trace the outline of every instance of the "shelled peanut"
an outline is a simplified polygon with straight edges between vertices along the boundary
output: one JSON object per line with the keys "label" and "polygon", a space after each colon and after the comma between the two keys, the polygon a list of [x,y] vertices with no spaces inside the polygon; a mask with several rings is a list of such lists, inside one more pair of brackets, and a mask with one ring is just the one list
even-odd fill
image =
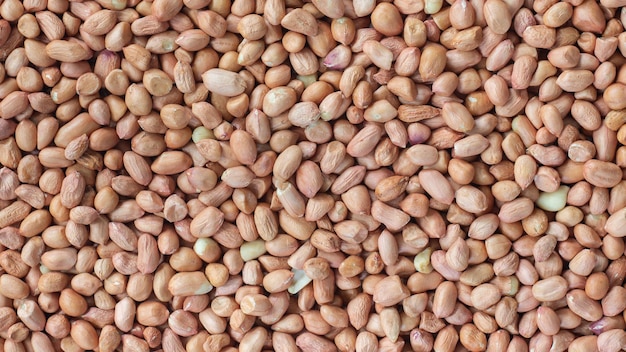
{"label": "shelled peanut", "polygon": [[4,351],[306,351],[618,351],[626,349],[626,180],[626,41],[624,0],[448,0],[343,1],[335,0],[94,0],[5,0],[0,5],[0,344]]}

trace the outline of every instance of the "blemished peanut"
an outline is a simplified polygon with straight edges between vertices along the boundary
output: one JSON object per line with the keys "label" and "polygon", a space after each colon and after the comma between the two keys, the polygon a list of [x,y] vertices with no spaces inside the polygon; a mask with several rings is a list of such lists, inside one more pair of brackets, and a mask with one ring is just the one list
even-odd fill
{"label": "blemished peanut", "polygon": [[625,0],[522,1],[478,0],[373,1],[129,0],[3,0],[0,4],[0,337],[4,350],[253,351],[516,351],[520,350],[619,351],[625,348],[626,148]]}

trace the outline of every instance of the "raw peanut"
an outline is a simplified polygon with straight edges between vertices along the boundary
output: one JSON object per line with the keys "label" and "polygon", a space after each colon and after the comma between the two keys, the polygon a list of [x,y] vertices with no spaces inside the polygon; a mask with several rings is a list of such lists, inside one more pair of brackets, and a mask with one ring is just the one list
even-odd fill
{"label": "raw peanut", "polygon": [[501,295],[498,289],[495,285],[489,284],[483,284],[478,286],[471,291],[471,302],[474,307],[478,309],[483,309],[488,307],[494,304],[500,300]]}
{"label": "raw peanut", "polygon": [[435,292],[433,303],[433,313],[439,318],[445,318],[452,314],[456,300],[457,296],[457,292],[456,288],[452,282],[444,282],[438,286]]}
{"label": "raw peanut", "polygon": [[487,196],[477,188],[470,186],[463,186],[455,192],[455,196],[456,202],[463,210],[476,214],[481,213],[487,209],[488,205],[487,200]]}
{"label": "raw peanut", "polygon": [[191,157],[185,153],[180,151],[169,151],[162,154],[157,158],[154,161],[151,166],[152,171],[157,174],[164,175],[170,175],[179,173],[187,169],[191,166],[192,162]]}
{"label": "raw peanut", "polygon": [[573,9],[571,5],[567,3],[557,3],[549,7],[543,15],[543,20],[545,25],[555,28],[559,27],[566,23],[571,17],[573,13]]}
{"label": "raw peanut", "polygon": [[377,66],[382,69],[390,70],[392,66],[393,57],[393,53],[388,49],[378,42],[373,40],[367,40],[363,45],[363,51],[373,63]]}
{"label": "raw peanut", "polygon": [[498,215],[501,221],[509,223],[521,220],[527,217],[531,213],[533,209],[533,205],[532,200],[523,197],[515,200],[511,202],[507,203],[502,206]]}
{"label": "raw peanut", "polygon": [[20,113],[24,111],[28,105],[28,94],[25,92],[20,92],[16,91],[8,94],[0,103],[0,116],[4,119],[8,119],[12,118],[16,116]]}
{"label": "raw peanut", "polygon": [[493,49],[487,58],[486,64],[486,68],[493,71],[498,70],[504,67],[513,55],[514,47],[513,43],[509,40],[505,40],[498,43]]}
{"label": "raw peanut", "polygon": [[556,30],[545,25],[536,25],[534,26],[530,26],[525,29],[523,33],[523,37],[526,42],[530,45],[536,48],[545,48],[543,49],[551,48],[554,44],[556,40]]}
{"label": "raw peanut", "polygon": [[288,110],[295,104],[296,100],[296,95],[295,91],[291,88],[287,87],[278,87],[271,90],[265,94],[263,101],[263,111],[270,117],[275,117]]}
{"label": "raw peanut", "polygon": [[374,288],[373,301],[384,306],[391,306],[401,301],[405,298],[409,296],[409,292],[407,288],[402,283],[397,275],[386,277],[378,282]]}
{"label": "raw peanut", "polygon": [[384,35],[389,36],[399,35],[402,31],[402,22],[400,14],[396,6],[386,3],[381,3],[375,7],[371,15],[372,24],[375,29]]}
{"label": "raw peanut", "polygon": [[183,1],[181,0],[169,1],[159,0],[153,2],[151,7],[152,15],[156,16],[159,20],[164,22],[170,20],[175,17],[176,14],[182,9],[183,5]]}
{"label": "raw peanut", "polygon": [[603,93],[603,97],[608,107],[614,110],[620,110],[626,108],[626,104],[623,99],[624,97],[624,93],[625,85],[621,83],[615,83],[608,86]]}
{"label": "raw peanut", "polygon": [[566,280],[558,276],[553,277],[549,278],[539,281],[533,285],[532,289],[532,293],[535,298],[540,301],[554,301],[565,297],[567,289],[567,284]]}
{"label": "raw peanut", "polygon": [[304,34],[305,35],[315,36],[318,32],[318,26],[316,22],[314,17],[308,12],[302,9],[296,9],[288,13],[284,16],[280,22],[281,26],[289,30]]}
{"label": "raw peanut", "polygon": [[474,120],[473,118],[465,106],[455,102],[447,102],[443,107],[441,114],[447,126],[456,131],[461,132],[466,132],[472,130],[474,127]]}
{"label": "raw peanut", "polygon": [[458,343],[459,337],[458,333],[454,329],[450,324],[444,328],[437,334],[437,338],[435,338],[434,345],[434,350],[446,350],[454,347]]}
{"label": "raw peanut", "polygon": [[381,100],[376,102],[367,108],[364,113],[364,119],[367,121],[378,122],[385,123],[390,121],[397,116],[397,111],[387,100]]}
{"label": "raw peanut", "polygon": [[329,18],[336,19],[341,18],[344,14],[344,6],[336,1],[317,1],[313,3],[319,11]]}
{"label": "raw peanut", "polygon": [[548,307],[542,307],[537,308],[537,325],[540,331],[545,334],[551,336],[556,334],[559,330],[560,320],[558,316],[555,311]]}
{"label": "raw peanut", "polygon": [[346,147],[346,152],[350,155],[354,157],[360,157],[366,155],[373,150],[380,139],[380,136],[383,132],[377,123],[368,124],[362,129],[351,139]]}
{"label": "raw peanut", "polygon": [[381,201],[386,202],[392,200],[396,198],[402,194],[406,188],[408,181],[408,177],[396,176],[392,176],[381,181],[376,187],[375,191],[377,198]]}
{"label": "raw peanut", "polygon": [[[321,116],[320,111],[318,107],[315,103],[311,102],[302,102],[294,105],[289,111],[289,117],[290,121],[293,125],[305,128],[306,127],[316,122]],[[232,136],[231,139],[232,142]]]}
{"label": "raw peanut", "polygon": [[574,11],[572,17],[572,24],[580,30],[598,33],[602,32],[606,26],[605,22],[602,18],[601,10],[597,3],[592,1],[584,1],[579,5],[574,7]]}
{"label": "raw peanut", "polygon": [[220,38],[224,36],[226,31],[226,22],[224,18],[218,12],[210,10],[204,11],[199,11],[197,16],[198,26],[200,29],[210,36]]}
{"label": "raw peanut", "polygon": [[621,349],[625,342],[625,337],[622,329],[612,329],[607,331],[602,332],[598,337],[597,342],[597,346],[598,350],[614,351]]}
{"label": "raw peanut", "polygon": [[87,18],[82,26],[83,30],[88,33],[92,35],[104,35],[108,33],[112,30],[116,23],[116,16],[114,12],[109,10],[101,10],[94,13]]}
{"label": "raw peanut", "polygon": [[438,153],[436,148],[427,145],[417,144],[407,149],[406,154],[411,160],[414,163],[418,165],[430,166],[436,163],[439,157]]}
{"label": "raw peanut", "polygon": [[256,145],[251,135],[245,131],[237,130],[232,133],[230,138],[231,148],[235,157],[239,160],[242,164],[247,165],[253,164],[256,160],[257,156]]}
{"label": "raw peanut", "polygon": [[217,94],[232,97],[243,93],[247,85],[246,84],[243,78],[236,73],[221,69],[213,69],[203,73],[202,78],[205,85],[208,90]]}
{"label": "raw peanut", "polygon": [[439,201],[444,203],[449,204],[453,201],[454,197],[454,191],[452,187],[446,178],[439,172],[435,170],[422,170],[419,174],[420,185],[435,199]]}
{"label": "raw peanut", "polygon": [[487,338],[485,334],[481,331],[473,324],[469,323],[462,326],[459,332],[459,340],[462,345],[471,350],[479,350],[487,348]]}
{"label": "raw peanut", "polygon": [[590,85],[594,80],[592,72],[587,70],[566,70],[558,76],[556,83],[565,91],[572,92],[577,92],[581,91]]}
{"label": "raw peanut", "polygon": [[172,294],[179,295],[199,294],[209,292],[212,288],[202,272],[189,272],[187,273],[179,273],[174,275],[170,280],[167,287]]}
{"label": "raw peanut", "polygon": [[443,46],[436,44],[427,44],[422,51],[420,58],[419,72],[423,80],[434,80],[438,75],[442,73],[444,69],[446,64],[446,60],[442,59],[445,53],[445,49]]}
{"label": "raw peanut", "polygon": [[481,135],[477,134],[463,138],[455,142],[453,147],[453,151],[454,155],[460,158],[474,156],[482,153],[489,148],[490,144],[489,140]]}
{"label": "raw peanut", "polygon": [[489,0],[484,3],[483,7],[483,11],[487,24],[491,30],[498,34],[502,34],[506,33],[509,29],[511,25],[512,18],[508,8],[505,3],[499,0]]}
{"label": "raw peanut", "polygon": [[583,174],[586,180],[593,185],[600,187],[604,187],[609,188],[614,186],[621,181],[621,169],[616,165],[612,163],[596,160],[589,160],[584,165]]}
{"label": "raw peanut", "polygon": [[596,320],[602,317],[602,311],[599,303],[588,298],[585,294],[583,290],[573,290],[568,293],[566,298],[567,300],[568,306],[571,310],[582,318],[588,320]]}
{"label": "raw peanut", "polygon": [[525,56],[518,57],[515,61],[511,75],[511,84],[514,89],[526,89],[530,84],[532,77],[535,72],[537,68],[537,63],[536,59],[528,55],[523,55]]}
{"label": "raw peanut", "polygon": [[307,332],[300,335],[296,338],[296,345],[304,351],[316,352],[327,351],[337,351],[337,347],[331,342],[323,337],[312,334],[312,333]]}
{"label": "raw peanut", "polygon": [[449,266],[453,269],[460,272],[468,268],[469,260],[469,247],[466,242],[462,238],[458,238],[446,252],[446,261]]}
{"label": "raw peanut", "polygon": [[91,57],[92,53],[88,50],[84,46],[77,42],[73,42],[61,40],[53,40],[45,46],[46,55],[55,60],[72,63],[88,59]]}
{"label": "raw peanut", "polygon": [[475,12],[473,7],[466,1],[460,1],[452,4],[450,11],[450,22],[454,28],[460,30],[468,28],[474,24],[475,18]]}

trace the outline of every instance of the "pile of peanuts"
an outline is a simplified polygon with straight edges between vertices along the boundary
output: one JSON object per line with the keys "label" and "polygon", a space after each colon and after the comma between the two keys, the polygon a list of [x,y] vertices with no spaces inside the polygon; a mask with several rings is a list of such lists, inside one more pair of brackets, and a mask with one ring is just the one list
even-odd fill
{"label": "pile of peanuts", "polygon": [[626,180],[626,0],[171,0],[3,0],[0,7],[0,351],[325,352],[485,351],[616,352],[626,350]]}

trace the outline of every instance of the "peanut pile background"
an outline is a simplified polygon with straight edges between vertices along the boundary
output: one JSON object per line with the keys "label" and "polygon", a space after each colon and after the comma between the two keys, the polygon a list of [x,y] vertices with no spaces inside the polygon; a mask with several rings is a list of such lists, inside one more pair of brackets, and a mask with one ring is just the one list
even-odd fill
{"label": "peanut pile background", "polygon": [[329,352],[482,351],[617,352],[626,349],[626,180],[626,0],[395,0],[153,0],[0,0],[0,351]]}

